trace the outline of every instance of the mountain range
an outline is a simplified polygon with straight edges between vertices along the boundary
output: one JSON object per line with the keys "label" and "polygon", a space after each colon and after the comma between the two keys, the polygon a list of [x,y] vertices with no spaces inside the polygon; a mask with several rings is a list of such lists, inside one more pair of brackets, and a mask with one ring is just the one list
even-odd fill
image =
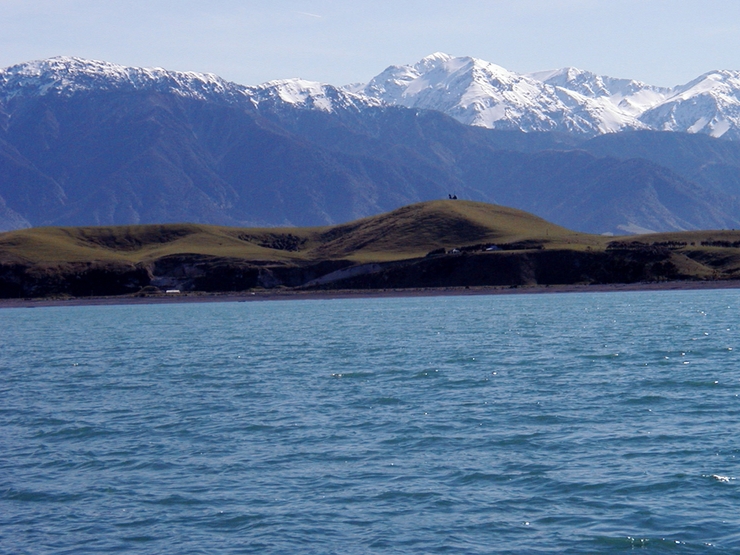
{"label": "mountain range", "polygon": [[522,74],[512,72],[492,63],[469,57],[453,57],[437,52],[412,65],[391,66],[367,83],[347,86],[348,90],[395,105],[437,110],[450,115],[462,123],[496,129],[516,129],[526,131],[558,131],[588,136],[630,130],[653,130],[708,134],[713,137],[740,139],[740,71],[711,71],[686,84],[672,88],[657,87],[633,80],[608,77],[573,68]]}
{"label": "mountain range", "polygon": [[570,229],[594,233],[623,233],[740,227],[740,146],[736,113],[740,87],[734,72],[712,72],[685,86],[666,89],[569,69],[521,76],[479,60],[435,54],[412,66],[393,66],[366,84],[341,87],[293,79],[248,86],[231,83],[214,75],[125,67],[110,63],[63,57],[26,63],[0,70],[0,230],[49,225],[100,225],[184,222],[247,226],[309,226],[337,224],[423,201],[455,196],[523,209]]}

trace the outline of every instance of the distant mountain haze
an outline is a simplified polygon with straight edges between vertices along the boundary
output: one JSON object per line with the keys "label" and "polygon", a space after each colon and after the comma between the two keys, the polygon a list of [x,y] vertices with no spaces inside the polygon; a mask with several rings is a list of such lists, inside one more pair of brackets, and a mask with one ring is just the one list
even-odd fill
{"label": "distant mountain haze", "polygon": [[22,64],[0,71],[0,230],[49,225],[100,225],[186,222],[246,226],[316,226],[346,222],[416,202],[457,196],[526,210],[569,229],[594,233],[624,233],[740,227],[740,143],[737,139],[738,82],[735,72],[713,72],[687,85],[670,90],[569,69],[521,76],[479,60],[436,54],[412,66],[393,66],[367,84],[344,88],[299,80],[272,81],[256,87],[233,84],[213,75],[135,68],[75,58],[55,58]]}

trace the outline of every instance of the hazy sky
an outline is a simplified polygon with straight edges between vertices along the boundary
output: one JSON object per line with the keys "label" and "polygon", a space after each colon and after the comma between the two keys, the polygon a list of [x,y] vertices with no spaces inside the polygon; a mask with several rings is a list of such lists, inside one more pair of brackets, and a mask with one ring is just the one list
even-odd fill
{"label": "hazy sky", "polygon": [[514,71],[526,72],[572,66],[616,77],[628,77],[663,86],[682,84],[712,69],[740,69],[740,0],[364,0],[204,0],[0,0],[0,67],[57,55],[77,56],[129,65],[215,73],[229,80],[249,85],[280,78],[299,77],[340,85],[351,82],[366,81],[390,65],[412,63],[437,50],[451,55],[479,57]]}

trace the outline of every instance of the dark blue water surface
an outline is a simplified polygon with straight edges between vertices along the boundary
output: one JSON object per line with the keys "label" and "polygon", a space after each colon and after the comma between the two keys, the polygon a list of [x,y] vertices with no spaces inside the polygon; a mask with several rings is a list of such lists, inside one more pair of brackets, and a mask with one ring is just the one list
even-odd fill
{"label": "dark blue water surface", "polygon": [[609,293],[12,309],[0,310],[0,552],[11,554],[82,553],[260,554],[607,553],[740,553],[740,396],[740,291]]}

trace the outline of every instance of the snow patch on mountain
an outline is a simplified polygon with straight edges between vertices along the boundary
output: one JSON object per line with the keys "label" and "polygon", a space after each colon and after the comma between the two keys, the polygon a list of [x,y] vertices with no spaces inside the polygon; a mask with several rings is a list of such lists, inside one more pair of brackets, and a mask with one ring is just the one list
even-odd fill
{"label": "snow patch on mountain", "polygon": [[69,95],[84,91],[136,90],[143,89],[171,92],[179,95],[204,99],[219,96],[243,94],[244,87],[228,82],[213,74],[168,71],[160,68],[133,68],[107,62],[71,57],[56,57],[48,59],[33,61],[9,67],[0,71],[0,93],[5,99],[25,94],[45,95],[50,94]]}
{"label": "snow patch on mountain", "polygon": [[630,130],[647,129],[706,133],[715,137],[740,138],[740,71],[717,71],[706,74],[684,86],[672,88],[658,87],[633,80],[608,77],[571,67],[525,74],[512,72],[489,62],[469,57],[453,57],[443,53],[435,53],[412,65],[390,66],[365,85],[354,84],[346,89],[390,104],[441,111],[466,124],[498,129],[519,129],[525,131],[556,131],[592,135]]}
{"label": "snow patch on mountain", "polygon": [[24,63],[0,70],[0,103],[28,95],[72,95],[83,92],[128,91],[154,91],[203,100],[234,103],[251,109],[261,105],[275,109],[301,109],[327,112],[358,111],[386,104],[441,111],[465,124],[498,129],[533,131],[558,131],[588,136],[629,130],[648,129],[706,134],[740,141],[740,71],[712,71],[683,86],[672,88],[657,87],[633,80],[608,77],[571,67],[525,74],[515,73],[495,64],[471,57],[455,57],[437,52],[411,65],[390,66],[368,83],[340,87],[298,79],[273,81],[257,86],[245,86],[227,81],[213,74],[169,71],[161,68],[134,68],[111,63],[72,57],[58,57]]}
{"label": "snow patch on mountain", "polygon": [[671,89],[653,86],[634,80],[615,78],[599,75],[572,67],[555,70],[527,74],[532,78],[550,85],[577,92],[584,96],[592,98],[608,98],[618,105],[628,99],[634,99],[632,104],[640,111],[662,100],[671,93]]}
{"label": "snow patch on mountain", "polygon": [[674,90],[674,94],[658,105],[644,112],[640,117],[641,121],[654,128],[669,131],[680,131],[694,133],[704,133],[714,137],[722,137],[736,140],[740,139],[740,71],[724,70],[709,72],[683,86],[678,87]]}
{"label": "snow patch on mountain", "polygon": [[268,82],[256,87],[249,87],[249,91],[253,101],[257,105],[269,101],[287,104],[296,107],[327,112],[333,112],[339,109],[353,109],[357,110],[373,106],[380,106],[383,102],[357,94],[330,85],[299,79],[287,79]]}
{"label": "snow patch on mountain", "polygon": [[351,93],[330,85],[298,79],[273,81],[257,86],[245,86],[227,81],[213,74],[169,71],[161,68],[145,68],[127,67],[112,63],[72,57],[57,57],[48,59],[28,62],[0,70],[0,100],[7,100],[26,95],[44,96],[53,94],[67,96],[89,91],[101,92],[110,91],[151,91],[175,94],[186,98],[243,104],[252,107],[268,101],[276,105],[329,112],[341,109],[357,109],[381,105],[380,101]]}
{"label": "snow patch on mountain", "polygon": [[471,57],[454,57],[436,52],[413,65],[391,66],[364,86],[354,85],[350,89],[386,103],[442,111],[463,123],[497,129],[521,129],[527,131],[563,131],[584,134],[596,134],[627,129],[640,129],[645,127],[633,114],[618,108],[609,98],[619,96],[619,101],[630,102],[623,98],[628,91],[632,96],[643,89],[635,85],[631,91],[628,80],[607,80],[572,68],[527,75],[515,73],[495,64]]}

